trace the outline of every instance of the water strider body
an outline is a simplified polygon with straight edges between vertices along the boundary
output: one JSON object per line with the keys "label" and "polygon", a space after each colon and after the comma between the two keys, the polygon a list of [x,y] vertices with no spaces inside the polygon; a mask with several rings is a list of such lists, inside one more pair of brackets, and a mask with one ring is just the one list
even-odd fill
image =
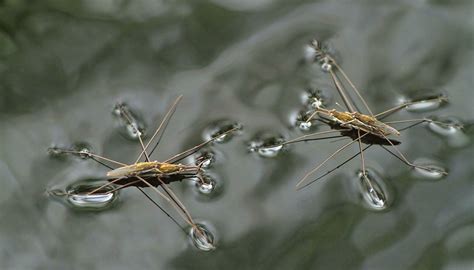
{"label": "water strider body", "polygon": [[373,116],[368,115],[357,112],[343,112],[333,109],[329,110],[320,107],[316,109],[316,112],[324,114],[328,116],[335,122],[344,128],[349,128],[363,131],[370,134],[377,136],[381,138],[386,138],[387,136],[394,135],[399,136],[400,132],[396,129],[378,120]]}
{"label": "water strider body", "polygon": [[[128,187],[136,187],[152,202],[178,225],[181,229],[185,230],[172,216],[140,188],[150,188],[154,191],[174,208],[179,216],[191,227],[190,233],[195,244],[200,250],[210,250],[214,249],[213,236],[200,225],[196,223],[187,209],[168,185],[173,182],[180,181],[184,179],[198,180],[199,185],[207,185],[202,167],[205,161],[200,162],[198,165],[187,165],[178,163],[187,157],[195,153],[200,149],[209,144],[237,130],[239,128],[234,128],[175,155],[162,162],[156,161],[151,161],[150,157],[158,145],[163,135],[165,129],[176,107],[182,96],[179,96],[168,111],[153,135],[145,145],[142,139],[142,134],[138,127],[134,122],[134,118],[124,106],[119,106],[117,114],[123,117],[123,121],[132,129],[133,134],[136,134],[141,146],[141,153],[133,164],[127,164],[102,156],[92,153],[87,150],[62,149],[56,148],[50,150],[55,153],[62,153],[78,155],[84,158],[89,158],[110,169],[106,174],[109,179],[107,183],[82,195],[87,196],[106,195],[121,189]],[[150,145],[156,137],[155,146],[149,151]],[[143,157],[145,161],[140,161]]]}
{"label": "water strider body", "polygon": [[108,177],[129,177],[138,175],[145,174],[165,175],[181,173],[201,173],[202,171],[199,166],[193,166],[154,161],[147,161],[145,162],[137,162],[139,163],[124,166],[108,171],[107,174]]}
{"label": "water strider body", "polygon": [[[314,103],[314,111],[306,120],[307,124],[316,116],[320,116],[316,119],[327,124],[333,129],[324,131],[307,134],[283,143],[282,145],[304,141],[308,141],[339,137],[350,137],[352,140],[338,149],[310,171],[304,175],[296,185],[297,189],[307,186],[331,172],[340,167],[340,165],[313,180],[304,184],[310,175],[316,172],[325,164],[340,152],[356,143],[358,144],[359,152],[344,163],[360,154],[361,160],[361,175],[366,182],[370,189],[370,193],[374,193],[374,189],[367,176],[365,165],[364,151],[374,144],[380,145],[383,149],[391,154],[410,167],[430,172],[435,172],[446,176],[446,171],[434,167],[417,165],[408,160],[396,146],[401,142],[387,138],[390,136],[400,136],[400,131],[409,128],[409,126],[399,130],[389,125],[399,123],[415,123],[411,126],[424,122],[436,122],[427,118],[382,122],[382,119],[393,113],[409,106],[418,104],[425,101],[409,101],[389,109],[377,114],[373,114],[369,106],[354,84],[332,56],[325,52],[320,42],[313,40],[309,45],[308,49],[312,52],[311,61],[320,63],[323,71],[329,74],[332,81],[337,92],[341,98],[346,108],[342,110],[331,109],[327,109],[322,106],[323,102],[319,101]],[[345,84],[349,85],[353,93],[363,105],[367,113],[363,113],[358,110],[356,105],[353,101],[353,97],[345,90]],[[447,100],[443,95],[437,97],[431,98],[428,101],[441,104]],[[340,132],[342,136],[336,136],[317,138],[313,136],[323,135]],[[368,143],[368,146],[362,148],[362,143]],[[393,151],[384,146],[392,146]],[[344,77],[344,82],[340,80],[339,76]]]}

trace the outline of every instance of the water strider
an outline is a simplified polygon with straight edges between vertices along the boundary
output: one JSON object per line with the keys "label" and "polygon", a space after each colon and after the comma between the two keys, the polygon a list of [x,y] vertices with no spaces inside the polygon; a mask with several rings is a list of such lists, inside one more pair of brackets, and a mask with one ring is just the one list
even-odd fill
{"label": "water strider", "polygon": [[[145,192],[140,188],[147,187],[152,189],[161,197],[168,202],[191,228],[190,235],[196,247],[202,250],[214,250],[214,238],[205,226],[196,223],[187,209],[168,185],[173,182],[188,179],[197,180],[198,186],[210,186],[205,176],[203,168],[208,160],[204,160],[196,165],[181,164],[179,162],[214,141],[221,140],[241,127],[229,129],[199,144],[173,156],[164,161],[153,161],[150,157],[156,149],[173,114],[182,96],[179,96],[167,112],[162,121],[146,145],[142,138],[142,134],[130,113],[124,106],[116,106],[116,113],[126,121],[126,125],[132,128],[131,134],[136,134],[141,147],[141,152],[133,164],[127,164],[102,156],[92,153],[87,149],[69,149],[53,148],[49,151],[55,154],[74,154],[85,158],[89,158],[108,168],[107,177],[108,183],[83,191],[79,194],[70,194],[75,198],[83,202],[97,201],[97,197],[109,196],[121,189],[133,186],[137,188],[162,211],[176,223],[182,230],[186,232],[180,224]],[[154,147],[149,151],[152,142],[156,139]]]}
{"label": "water strider", "polygon": [[[383,200],[383,195],[378,195],[368,176],[365,164],[364,151],[375,144],[379,145],[386,151],[407,165],[418,170],[446,175],[446,171],[438,167],[417,165],[407,159],[403,153],[395,146],[401,143],[393,138],[399,136],[401,131],[424,122],[433,123],[437,121],[425,118],[383,122],[384,118],[402,109],[429,105],[433,107],[435,103],[438,107],[447,101],[446,97],[441,95],[422,100],[408,101],[380,113],[374,114],[365,100],[354,84],[332,56],[324,51],[320,42],[313,40],[307,48],[307,52],[312,52],[311,60],[320,64],[323,71],[329,73],[333,83],[346,108],[336,103],[342,109],[326,109],[322,102],[311,102],[314,110],[306,120],[307,124],[317,116],[318,120],[329,125],[333,129],[304,135],[280,144],[285,145],[304,141],[321,140],[329,138],[350,137],[351,141],[342,146],[302,177],[296,185],[297,189],[303,188],[320,179],[339,168],[354,158],[360,155],[361,163],[360,179],[364,182],[371,199],[376,201]],[[358,143],[358,153],[324,174],[308,182],[308,178],[339,153],[355,143]],[[350,94],[345,91],[344,84],[340,77],[341,75],[345,83],[349,85],[357,99],[362,103],[366,112],[364,113],[358,110]],[[411,122],[410,126],[398,129],[391,125]],[[333,133],[341,133],[341,135],[322,137],[314,137],[320,135],[330,134]],[[363,143],[368,145],[363,147]]]}

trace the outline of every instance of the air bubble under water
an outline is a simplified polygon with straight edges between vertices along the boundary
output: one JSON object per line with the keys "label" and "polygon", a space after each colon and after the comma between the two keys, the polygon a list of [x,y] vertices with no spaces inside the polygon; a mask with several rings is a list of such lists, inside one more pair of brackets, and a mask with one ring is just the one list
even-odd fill
{"label": "air bubble under water", "polygon": [[215,249],[215,240],[214,236],[207,227],[207,226],[198,223],[195,227],[191,227],[189,234],[193,244],[197,248],[202,251],[211,251]]}
{"label": "air bubble under water", "polygon": [[76,209],[99,210],[105,209],[112,205],[116,200],[118,196],[119,192],[117,191],[113,191],[113,185],[106,186],[100,190],[93,193],[94,194],[88,194],[95,190],[103,185],[109,183],[106,181],[92,181],[84,180],[73,184],[67,187],[64,191],[59,189],[54,189],[48,192],[49,194],[57,199],[61,199],[62,201],[66,203],[70,206]]}
{"label": "air bubble under water", "polygon": [[362,171],[358,171],[357,175],[359,186],[360,191],[365,202],[368,207],[373,210],[383,210],[387,208],[389,203],[388,193],[385,184],[380,176],[375,171],[368,169],[364,175]]}

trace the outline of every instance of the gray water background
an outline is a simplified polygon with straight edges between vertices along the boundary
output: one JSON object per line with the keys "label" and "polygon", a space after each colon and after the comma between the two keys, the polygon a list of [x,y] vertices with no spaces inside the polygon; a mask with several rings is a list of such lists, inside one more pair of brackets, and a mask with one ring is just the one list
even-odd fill
{"label": "gray water background", "polygon": [[[474,112],[473,71],[473,7],[471,1],[249,1],[224,0],[202,1],[0,1],[0,269],[472,269],[474,265],[474,205],[472,123]],[[325,141],[291,146],[275,158],[263,158],[248,151],[247,146],[258,134],[267,133],[290,139],[305,133],[292,126],[291,119],[301,107],[301,96],[308,87],[331,89],[320,69],[303,62],[303,46],[314,37],[331,43],[346,71],[360,88],[374,111],[381,111],[404,99],[444,92],[450,98],[449,104],[438,110],[422,114],[402,111],[390,119],[405,119],[433,115],[455,118],[466,124],[464,131],[469,140],[461,144],[452,143],[449,137],[437,135],[424,126],[413,127],[402,135],[400,149],[411,159],[426,158],[448,169],[450,175],[438,180],[422,178],[380,148],[366,152],[368,166],[378,169],[388,187],[391,205],[385,211],[374,211],[364,206],[353,183],[360,162],[355,160],[329,177],[297,193],[293,187],[299,178],[340,146],[343,142]],[[218,159],[209,172],[217,177],[222,191],[209,199],[198,195],[189,184],[172,185],[194,216],[212,227],[217,239],[217,250],[208,253],[197,250],[183,233],[135,189],[125,190],[112,208],[100,212],[77,211],[44,194],[46,190],[67,185],[88,177],[99,177],[107,171],[90,161],[75,158],[53,159],[45,151],[51,146],[87,142],[94,152],[125,162],[132,162],[138,154],[138,143],[121,137],[111,112],[116,102],[125,101],[140,115],[149,132],[155,128],[174,98],[180,94],[184,95],[155,157],[160,160],[202,141],[203,130],[216,120],[227,119],[243,124],[243,132],[226,143],[212,145]],[[335,165],[354,152],[354,148],[330,164]]]}

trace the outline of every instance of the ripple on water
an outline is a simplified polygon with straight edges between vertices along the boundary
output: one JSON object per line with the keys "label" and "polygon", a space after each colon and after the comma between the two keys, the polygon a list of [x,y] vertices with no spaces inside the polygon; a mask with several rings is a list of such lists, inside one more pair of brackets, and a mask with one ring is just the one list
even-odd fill
{"label": "ripple on water", "polygon": [[[228,141],[236,135],[242,128],[242,124],[236,121],[226,119],[224,120],[219,120],[212,123],[204,129],[203,136],[204,140],[216,139],[214,141],[219,143],[223,143]],[[234,132],[228,132],[234,129],[236,129]]]}
{"label": "ripple on water", "polygon": [[192,242],[195,247],[202,251],[211,251],[215,249],[215,244],[216,240],[214,235],[211,231],[211,227],[209,224],[197,223],[196,222],[196,227],[191,227],[189,231],[189,235]]}
{"label": "ripple on water", "polygon": [[65,190],[58,189],[54,189],[48,192],[48,194],[75,209],[88,210],[103,210],[109,208],[117,199],[119,195],[119,191],[113,191],[114,187],[113,185],[106,186],[93,194],[89,194],[89,193],[110,182],[100,180],[82,180],[68,186]]}

